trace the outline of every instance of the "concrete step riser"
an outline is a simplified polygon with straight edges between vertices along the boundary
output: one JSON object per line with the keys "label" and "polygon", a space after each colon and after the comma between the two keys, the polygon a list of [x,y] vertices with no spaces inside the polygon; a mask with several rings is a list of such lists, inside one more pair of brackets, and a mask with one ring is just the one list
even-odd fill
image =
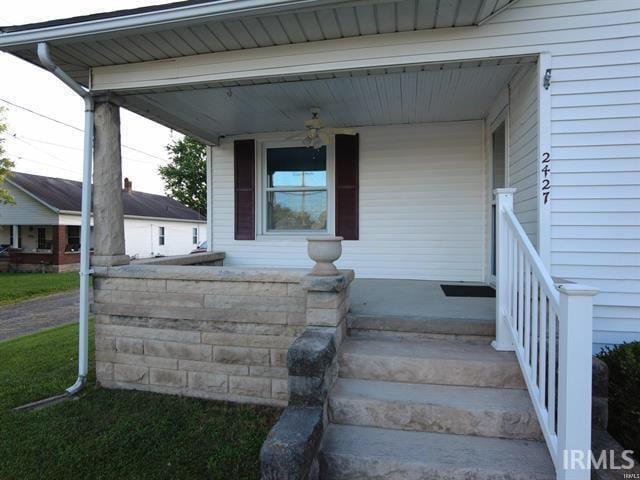
{"label": "concrete step riser", "polygon": [[468,468],[457,468],[456,466],[428,465],[409,463],[388,458],[382,458],[376,457],[370,458],[345,454],[323,452],[320,456],[320,478],[324,480],[354,480],[358,479],[377,480],[511,480],[555,480],[553,475],[533,475],[516,471],[502,471],[498,468],[481,470],[472,467]]}
{"label": "concrete step riser", "polygon": [[495,336],[495,322],[482,321],[478,320],[453,318],[445,319],[446,318],[374,316],[355,314],[349,314],[348,319],[348,328],[369,330],[412,333],[471,336]]}
{"label": "concrete step riser", "polygon": [[376,427],[402,430],[479,436],[531,440],[539,440],[543,439],[535,413],[527,408],[523,411],[471,410],[441,405],[392,402],[366,398],[352,398],[332,395],[329,401],[331,423]]}
{"label": "concrete step riser", "polygon": [[351,378],[427,384],[514,388],[524,388],[525,385],[517,362],[506,362],[474,361],[450,359],[399,357],[380,356],[365,354],[343,352],[340,359],[340,376],[344,378]]}
{"label": "concrete step riser", "polygon": [[352,328],[347,332],[350,337],[358,339],[373,339],[386,340],[409,341],[416,341],[432,339],[434,340],[457,341],[476,344],[489,344],[496,338],[492,336],[472,335],[444,334],[440,333],[418,333],[397,331],[385,330],[375,330],[356,328]]}

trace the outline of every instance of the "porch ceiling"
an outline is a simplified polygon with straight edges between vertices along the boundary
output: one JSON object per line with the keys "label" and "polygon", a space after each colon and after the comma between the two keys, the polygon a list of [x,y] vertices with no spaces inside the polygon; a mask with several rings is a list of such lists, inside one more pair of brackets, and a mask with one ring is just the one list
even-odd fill
{"label": "porch ceiling", "polygon": [[90,67],[116,65],[181,57],[190,55],[291,44],[386,33],[477,25],[511,5],[517,0],[359,0],[249,1],[222,2],[199,0],[190,0],[165,6],[157,6],[15,27],[0,27],[0,48],[39,66],[35,49],[37,41],[48,41],[54,60],[78,82],[88,85]]}
{"label": "porch ceiling", "polygon": [[208,143],[217,144],[220,136],[276,131],[296,131],[301,129],[308,118],[312,107],[320,107],[323,120],[332,127],[386,125],[480,119],[485,117],[492,102],[519,68],[536,61],[535,57],[518,57],[459,63],[451,63],[338,73],[330,75],[263,79],[240,84],[236,82],[222,85],[205,85],[198,87],[185,87],[181,90],[130,93],[121,97],[125,107],[177,130],[190,134]]}

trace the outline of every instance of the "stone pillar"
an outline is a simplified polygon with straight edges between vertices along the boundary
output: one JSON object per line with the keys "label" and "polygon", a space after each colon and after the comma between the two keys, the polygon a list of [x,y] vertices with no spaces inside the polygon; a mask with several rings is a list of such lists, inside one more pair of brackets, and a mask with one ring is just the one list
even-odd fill
{"label": "stone pillar", "polygon": [[119,107],[113,103],[96,101],[95,106],[94,129],[94,163],[93,186],[94,247],[95,253],[91,260],[93,265],[100,266],[111,266],[129,264],[129,259],[125,252],[124,224],[123,209],[120,126]]}
{"label": "stone pillar", "polygon": [[306,291],[306,322],[308,327],[320,329],[326,328],[335,330],[336,347],[339,347],[346,332],[346,317],[349,307],[349,286],[354,277],[354,272],[350,270],[341,270],[337,276],[321,276],[307,275],[301,280],[301,285]]}
{"label": "stone pillar", "polygon": [[[328,423],[328,395],[338,376],[338,351],[346,330],[346,314],[348,310],[348,287],[354,277],[353,270],[342,270],[331,276],[310,274],[302,278],[300,284],[306,292],[306,330],[290,345],[287,356],[289,403],[283,414],[266,439],[260,453],[261,479],[319,479],[319,452],[324,430]],[[326,267],[319,270],[323,273],[327,271]]]}

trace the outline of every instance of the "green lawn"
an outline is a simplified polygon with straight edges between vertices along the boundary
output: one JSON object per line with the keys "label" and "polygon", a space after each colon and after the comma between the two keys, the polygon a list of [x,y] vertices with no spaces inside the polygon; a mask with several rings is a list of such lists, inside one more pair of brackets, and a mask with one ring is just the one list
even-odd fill
{"label": "green lawn", "polygon": [[[75,381],[77,325],[66,325],[0,343],[0,475],[0,479],[237,479],[259,478],[258,453],[263,440],[280,413],[279,409],[236,405],[140,392],[118,391],[89,387],[78,400],[72,400],[37,411],[15,412],[10,408],[58,393]],[[95,382],[92,359],[90,384]]]}
{"label": "green lawn", "polygon": [[0,305],[8,304],[38,296],[71,290],[79,288],[79,276],[77,272],[67,272],[65,273],[0,273]]}

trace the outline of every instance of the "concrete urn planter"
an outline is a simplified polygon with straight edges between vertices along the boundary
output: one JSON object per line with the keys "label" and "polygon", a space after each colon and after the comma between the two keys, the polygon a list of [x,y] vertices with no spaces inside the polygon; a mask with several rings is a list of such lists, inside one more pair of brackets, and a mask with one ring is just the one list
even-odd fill
{"label": "concrete urn planter", "polygon": [[318,236],[316,237],[308,237],[308,254],[310,258],[316,262],[311,272],[311,275],[320,276],[334,276],[340,274],[333,263],[340,258],[342,251],[342,247],[341,242],[344,237],[326,236]]}

